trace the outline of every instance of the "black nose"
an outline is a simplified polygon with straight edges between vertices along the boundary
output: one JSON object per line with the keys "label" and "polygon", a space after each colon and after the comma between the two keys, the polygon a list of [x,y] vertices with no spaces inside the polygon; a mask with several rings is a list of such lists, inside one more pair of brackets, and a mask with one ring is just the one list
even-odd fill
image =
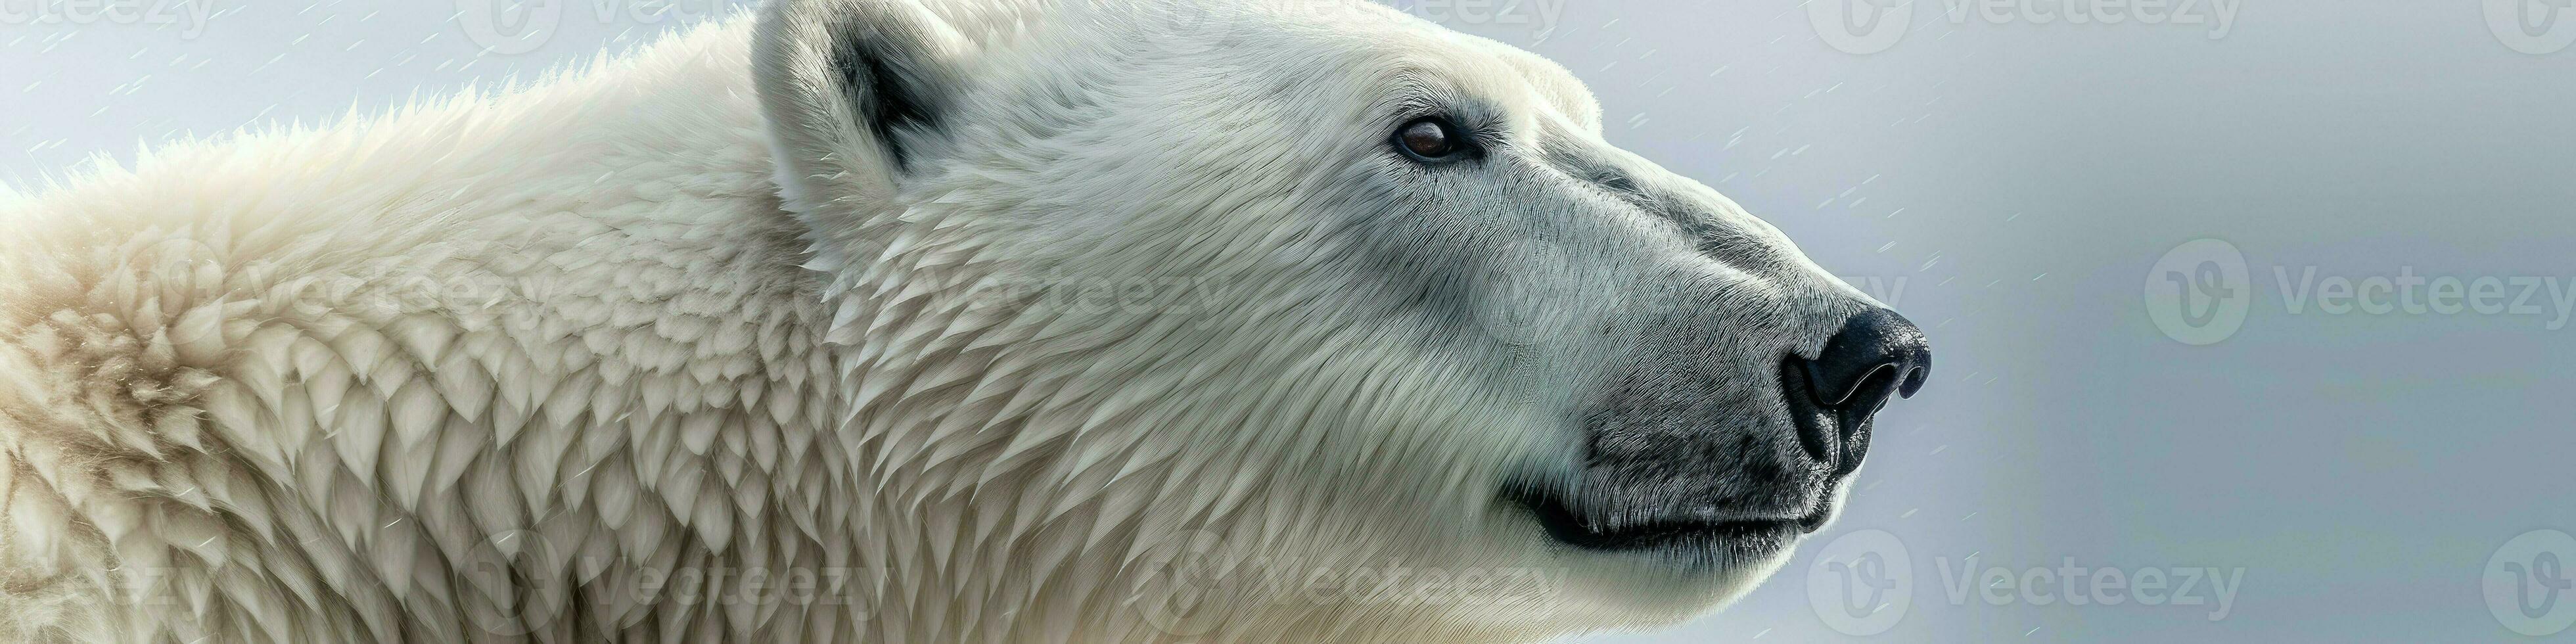
{"label": "black nose", "polygon": [[1868,447],[1871,417],[1893,396],[1912,397],[1927,379],[1932,358],[1927,341],[1919,328],[1891,310],[1873,309],[1851,317],[1814,360],[1791,356],[1783,362],[1783,384],[1792,410],[1797,416],[1801,443],[1818,462],[1833,466],[1837,475],[1856,470]]}

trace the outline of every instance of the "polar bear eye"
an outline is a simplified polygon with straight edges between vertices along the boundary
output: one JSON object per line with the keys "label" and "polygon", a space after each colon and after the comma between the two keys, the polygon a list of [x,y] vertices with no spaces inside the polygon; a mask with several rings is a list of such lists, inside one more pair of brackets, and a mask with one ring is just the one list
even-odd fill
{"label": "polar bear eye", "polygon": [[1445,119],[1431,117],[1411,121],[1398,130],[1395,139],[1398,148],[1417,160],[1428,162],[1446,161],[1457,157],[1464,149],[1456,128]]}

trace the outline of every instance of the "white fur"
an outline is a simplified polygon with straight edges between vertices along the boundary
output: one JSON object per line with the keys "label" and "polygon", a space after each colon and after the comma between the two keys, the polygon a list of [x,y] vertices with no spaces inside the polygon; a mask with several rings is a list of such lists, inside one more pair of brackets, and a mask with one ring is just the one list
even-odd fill
{"label": "white fur", "polygon": [[[1170,5],[1043,9],[1004,0],[899,5],[930,16],[947,55],[979,88],[959,100],[958,134],[917,143],[939,161],[895,174],[862,140],[801,147],[764,114],[747,20],[680,35],[626,59],[491,95],[475,94],[318,130],[274,132],[173,147],[45,193],[4,199],[11,233],[0,243],[0,641],[1500,642],[1686,618],[1742,591],[1779,563],[1669,575],[1650,563],[1551,550],[1533,526],[1495,505],[1496,483],[1517,471],[1560,472],[1575,457],[1559,422],[1566,392],[1594,379],[1406,340],[1353,301],[1367,271],[1308,260],[1342,233],[1300,212],[1323,199],[1349,138],[1314,122],[1373,128],[1369,92],[1407,68],[1446,68],[1514,121],[1598,146],[1598,110],[1561,69],[1372,7],[1318,13],[1229,6],[1218,15],[1172,16]],[[1577,264],[1541,287],[1589,310],[1637,303],[1623,276],[1670,263],[1688,242],[1587,241],[1559,235]],[[1423,601],[1246,584],[1354,571],[1541,571]],[[655,575],[724,575],[715,586],[755,585],[747,571],[812,576],[817,601],[674,590]],[[1330,60],[1290,78],[1191,70],[1239,70],[1283,51],[1333,51],[1388,72],[1330,80]],[[1140,309],[1056,298],[1068,284],[1196,284],[1196,289]],[[1805,278],[1764,282],[1763,292],[1842,296],[1848,288]],[[1589,224],[1605,240],[1645,239],[1643,215]],[[1606,347],[1540,354],[1539,364],[1605,360]],[[1777,238],[1697,184],[1723,218]],[[1064,95],[1103,76],[1115,95]],[[1116,47],[1174,47],[1123,59],[1098,53]],[[1573,312],[1532,323],[1598,326]]]}

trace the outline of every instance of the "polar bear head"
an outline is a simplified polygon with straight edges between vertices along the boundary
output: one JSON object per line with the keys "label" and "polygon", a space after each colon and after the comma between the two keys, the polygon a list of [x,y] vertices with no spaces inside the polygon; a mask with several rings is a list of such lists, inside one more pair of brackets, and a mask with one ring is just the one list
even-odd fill
{"label": "polar bear head", "polygon": [[1781,565],[1796,542],[1831,519],[1871,442],[1870,417],[1891,397],[1914,394],[1929,370],[1929,351],[1917,328],[1817,267],[1776,229],[1708,188],[1604,142],[1599,105],[1570,73],[1539,57],[1365,3],[1330,0],[807,0],[777,3],[761,20],[754,62],[787,209],[800,220],[842,316],[837,341],[855,346],[853,429],[869,440],[861,487],[878,491],[879,547],[923,554],[919,567],[889,572],[928,594],[1006,605],[1020,619],[1058,619],[1082,641],[1373,641],[1496,640],[1672,623],[1733,599]]}

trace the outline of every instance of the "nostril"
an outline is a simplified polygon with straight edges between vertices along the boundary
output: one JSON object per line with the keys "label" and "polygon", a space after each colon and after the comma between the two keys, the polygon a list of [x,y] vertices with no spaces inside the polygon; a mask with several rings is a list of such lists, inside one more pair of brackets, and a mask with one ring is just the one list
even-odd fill
{"label": "nostril", "polygon": [[1830,407],[1805,405],[1800,400],[1820,400],[1826,395],[1813,386],[1812,362],[1790,354],[1781,361],[1780,383],[1801,445],[1809,457],[1820,463],[1835,463],[1839,461],[1841,433]]}
{"label": "nostril", "polygon": [[1798,438],[1808,455],[1838,478],[1856,470],[1870,449],[1872,416],[1893,396],[1913,396],[1927,381],[1931,361],[1928,345],[1920,329],[1892,311],[1874,309],[1851,317],[1812,360],[1793,353],[1781,359],[1781,386]]}
{"label": "nostril", "polygon": [[1826,407],[1871,412],[1893,395],[1909,397],[1919,390],[1928,376],[1931,355],[1921,330],[1898,314],[1885,309],[1873,309],[1851,317],[1814,360],[1805,363],[1816,402]]}
{"label": "nostril", "polygon": [[1834,369],[1821,361],[1809,361],[1807,367],[1817,402],[1828,408],[1842,408],[1874,381],[1881,379],[1881,375],[1899,367],[1895,362],[1877,365],[1856,378],[1836,373],[1827,373]]}

